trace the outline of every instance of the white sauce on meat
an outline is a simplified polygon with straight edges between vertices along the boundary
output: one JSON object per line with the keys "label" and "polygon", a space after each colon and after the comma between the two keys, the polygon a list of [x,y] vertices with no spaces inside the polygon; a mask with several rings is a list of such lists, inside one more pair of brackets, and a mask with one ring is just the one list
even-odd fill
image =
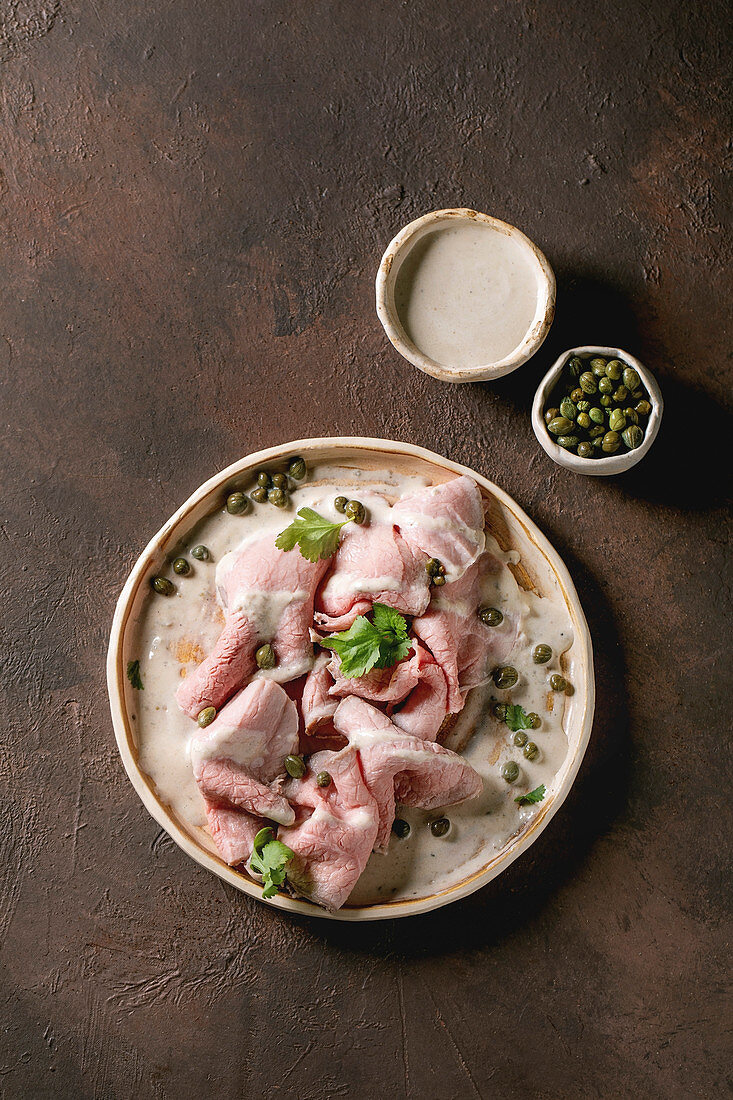
{"label": "white sauce on meat", "polygon": [[[347,904],[416,897],[446,888],[491,860],[538,807],[518,807],[513,797],[544,783],[549,793],[567,754],[567,741],[558,709],[560,697],[547,692],[548,677],[559,670],[559,656],[573,643],[572,631],[565,605],[557,592],[545,600],[520,588],[507,565],[518,560],[516,552],[503,553],[489,535],[485,546],[503,565],[483,580],[483,602],[502,610],[506,619],[495,631],[510,637],[518,618],[519,626],[514,647],[505,661],[517,667],[521,678],[513,690],[502,692],[489,685],[473,689],[446,742],[447,747],[459,746],[476,730],[462,754],[484,778],[484,792],[477,798],[445,811],[453,826],[447,837],[433,838],[427,824],[440,814],[408,809],[398,811],[412,826],[408,840],[391,839],[387,855],[374,854]],[[387,470],[375,472],[325,466],[311,470],[307,482],[293,491],[290,508],[280,510],[270,505],[257,505],[245,516],[230,516],[223,508],[197,525],[179,549],[183,552],[200,542],[209,548],[212,558],[206,562],[191,561],[192,573],[174,580],[177,589],[173,597],[146,596],[137,624],[134,657],[139,657],[144,691],[128,690],[128,706],[137,736],[140,764],[153,783],[159,798],[189,827],[205,825],[204,804],[192,774],[191,743],[202,731],[178,709],[173,696],[181,680],[213,647],[224,621],[216,594],[216,567],[229,552],[270,531],[273,537],[293,520],[296,510],[306,505],[335,521],[342,519],[332,506],[337,494],[362,499],[376,518],[388,521],[390,504],[400,496],[429,484],[424,478],[406,476]],[[541,729],[525,732],[540,748],[539,758],[528,762],[513,744],[513,733],[489,713],[491,698],[518,704],[541,715]],[[285,607],[294,594],[277,593],[271,609],[259,606],[260,621],[269,629],[275,617],[275,606]],[[541,641],[552,646],[554,659],[546,666],[533,665],[531,649]],[[500,776],[499,767],[511,758],[520,765],[520,778],[510,786]],[[255,676],[276,679],[284,673],[277,668]],[[389,499],[375,506],[373,492],[384,492]],[[262,594],[250,593],[246,597],[255,609]],[[237,759],[231,749],[221,754]]]}

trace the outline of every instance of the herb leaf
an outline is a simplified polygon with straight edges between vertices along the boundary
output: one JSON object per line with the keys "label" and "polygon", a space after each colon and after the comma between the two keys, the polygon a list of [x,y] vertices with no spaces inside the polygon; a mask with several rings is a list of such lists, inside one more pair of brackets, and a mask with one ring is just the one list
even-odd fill
{"label": "herb leaf", "polygon": [[539,803],[544,799],[546,791],[545,785],[543,784],[526,794],[518,796],[513,800],[520,805],[529,805]]}
{"label": "herb leaf", "polygon": [[292,524],[280,533],[275,540],[276,547],[286,552],[298,545],[302,556],[313,563],[331,557],[338,548],[340,530],[349,520],[333,523],[321,516],[311,508],[303,507],[297,513],[297,517]]}
{"label": "herb leaf", "polygon": [[144,690],[144,687],[140,673],[140,660],[132,660],[128,662],[127,669],[127,677],[133,688],[137,690]]}
{"label": "herb leaf", "polygon": [[255,837],[250,863],[251,869],[263,876],[263,898],[273,897],[284,882],[286,877],[286,866],[292,859],[294,855],[293,851],[280,841],[275,839],[272,828],[266,827],[258,832]]}
{"label": "herb leaf", "polygon": [[532,724],[521,705],[507,704],[505,722],[512,732],[517,732],[521,730],[532,728]]}
{"label": "herb leaf", "polygon": [[362,677],[374,667],[381,668],[390,667],[407,656],[412,644],[407,632],[407,622],[400,613],[383,604],[374,603],[371,623],[365,616],[359,616],[348,630],[325,638],[320,644],[336,652],[340,659],[341,673],[348,678]]}

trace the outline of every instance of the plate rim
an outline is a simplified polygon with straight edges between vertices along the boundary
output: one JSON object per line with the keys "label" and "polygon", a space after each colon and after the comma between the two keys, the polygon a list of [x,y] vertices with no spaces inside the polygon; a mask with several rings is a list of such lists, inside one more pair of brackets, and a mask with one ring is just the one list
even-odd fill
{"label": "plate rim", "polygon": [[[591,635],[574,583],[560,555],[540,529],[507,492],[471,468],[418,445],[375,437],[326,436],[294,440],[254,451],[216,473],[196,489],[152,537],[134,562],[114,608],[106,666],[106,678],[115,738],[129,781],[152,817],[190,858],[239,890],[271,907],[295,914],[349,922],[387,920],[426,913],[466,897],[496,878],[536,840],[563,804],[575,780],[590,739],[595,706],[595,684]],[[178,823],[158,797],[131,750],[132,732],[127,720],[125,702],[124,635],[136,594],[154,555],[159,554],[173,531],[204,498],[247,468],[283,458],[286,451],[357,447],[379,453],[394,452],[435,464],[455,473],[469,475],[508,509],[543,553],[556,576],[573,619],[574,645],[579,645],[578,658],[586,669],[587,683],[577,748],[562,783],[545,808],[508,848],[487,865],[454,886],[422,898],[380,903],[328,912],[309,901],[279,894],[269,900],[262,897],[262,887],[201,847]]]}

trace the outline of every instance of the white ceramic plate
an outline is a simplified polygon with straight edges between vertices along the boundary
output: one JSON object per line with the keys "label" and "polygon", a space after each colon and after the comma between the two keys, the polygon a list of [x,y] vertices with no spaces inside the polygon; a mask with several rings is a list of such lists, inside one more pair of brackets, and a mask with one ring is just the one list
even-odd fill
{"label": "white ceramic plate", "polygon": [[149,597],[149,580],[167,561],[172,551],[201,519],[219,507],[223,493],[250,471],[298,452],[309,464],[343,462],[374,465],[377,461],[427,475],[467,474],[476,480],[489,504],[487,526],[502,547],[519,551],[522,583],[542,595],[551,592],[564,601],[572,622],[574,642],[563,658],[563,669],[576,688],[565,704],[564,726],[568,741],[568,754],[554,782],[554,789],[522,829],[477,872],[463,877],[459,867],[453,884],[437,893],[427,890],[423,896],[356,907],[345,906],[336,913],[328,913],[308,901],[277,895],[267,903],[284,911],[344,921],[379,920],[424,913],[466,896],[495,878],[538,837],[564,801],[576,775],[589,740],[594,710],[593,662],[590,635],[573,583],[563,562],[543,534],[507,494],[478,473],[424,449],[409,444],[369,438],[346,437],[301,440],[254,453],[212,477],[185,502],[152,539],[136,563],[122,591],[114,615],[107,662],[107,676],[112,716],[118,747],[131,782],[151,815],[189,856],[230,884],[261,901],[261,885],[221,861],[206,830],[190,827],[157,797],[154,785],[139,765],[136,736],[129,710],[134,701],[125,674],[133,643],[134,623],[143,601]]}

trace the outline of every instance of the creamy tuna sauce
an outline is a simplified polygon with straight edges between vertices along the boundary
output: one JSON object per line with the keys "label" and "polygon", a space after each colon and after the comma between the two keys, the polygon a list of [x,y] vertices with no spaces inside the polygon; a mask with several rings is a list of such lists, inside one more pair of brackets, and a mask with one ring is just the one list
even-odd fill
{"label": "creamy tuna sauce", "polygon": [[[449,888],[492,861],[538,810],[538,806],[518,807],[513,797],[544,783],[550,798],[556,777],[566,758],[568,745],[562,724],[563,697],[548,692],[548,676],[560,670],[559,657],[572,645],[573,633],[565,604],[558,591],[544,598],[520,588],[509,566],[520,560],[517,551],[504,552],[487,532],[486,547],[503,564],[499,571],[484,578],[483,602],[504,612],[505,620],[495,631],[510,631],[509,620],[518,617],[519,627],[514,647],[504,662],[517,668],[520,680],[512,691],[497,691],[492,683],[472,689],[444,744],[462,753],[485,781],[482,795],[445,811],[452,825],[447,837],[434,838],[428,826],[440,813],[398,808],[398,815],[409,822],[412,831],[405,841],[392,836],[387,855],[372,855],[346,906],[419,897]],[[211,651],[224,623],[217,597],[216,580],[227,567],[226,554],[269,530],[274,536],[291,522],[298,508],[309,506],[332,520],[342,519],[332,506],[335,496],[359,497],[375,518],[388,519],[390,504],[404,494],[429,485],[428,479],[388,471],[363,471],[346,467],[324,466],[312,468],[305,483],[293,491],[288,509],[256,504],[246,516],[231,516],[223,508],[199,523],[176,549],[176,555],[201,542],[212,552],[209,562],[191,561],[192,573],[175,579],[176,591],[171,598],[145,594],[134,627],[128,656],[139,659],[144,691],[135,691],[127,684],[128,707],[137,739],[141,769],[149,776],[159,797],[197,838],[213,851],[208,835],[197,831],[206,825],[204,803],[192,775],[191,744],[198,731],[197,724],[180,712],[173,697],[181,679]],[[541,729],[525,731],[541,750],[537,759],[528,762],[513,741],[514,734],[491,713],[491,700],[517,703],[541,716]],[[243,594],[240,603],[266,626],[298,593],[277,593],[276,609],[258,593]],[[534,665],[531,651],[539,642],[551,645],[554,659],[547,665]],[[520,765],[520,778],[510,785],[500,776],[501,765],[511,759]],[[277,680],[308,671],[278,668],[255,674]]]}
{"label": "creamy tuna sauce", "polygon": [[523,341],[533,322],[537,308],[538,290],[537,261],[516,239],[473,220],[435,229],[417,241],[403,261],[395,281],[394,298],[396,312],[408,337],[419,350],[438,364],[457,367],[478,367],[495,363],[509,355]]}

